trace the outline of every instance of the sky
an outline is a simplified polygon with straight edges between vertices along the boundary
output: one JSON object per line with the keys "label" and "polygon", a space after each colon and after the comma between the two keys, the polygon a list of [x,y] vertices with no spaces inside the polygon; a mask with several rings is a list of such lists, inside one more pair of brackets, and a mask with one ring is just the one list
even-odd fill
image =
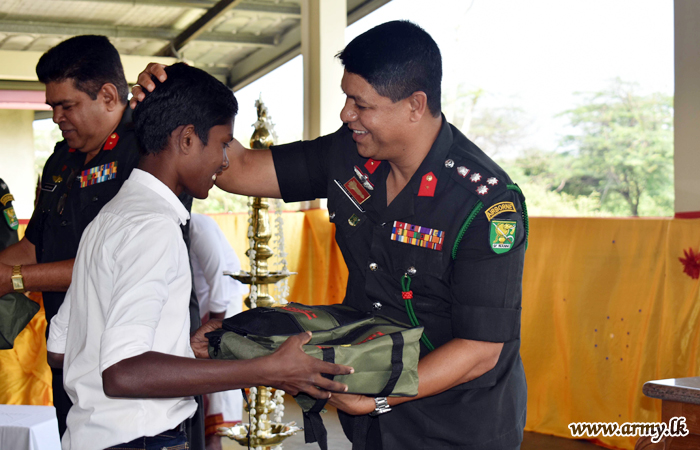
{"label": "sky", "polygon": [[[528,146],[555,151],[561,137],[566,134],[565,121],[555,115],[579,105],[584,99],[575,93],[589,93],[605,89],[615,78],[638,83],[642,93],[659,92],[673,95],[673,0],[430,0],[393,0],[346,29],[346,43],[372,27],[390,20],[408,19],[423,27],[437,42],[443,57],[444,114],[451,120],[450,99],[454,98],[459,85],[468,90],[484,90],[480,103],[492,107],[516,107],[524,111],[529,123],[526,139]],[[303,102],[302,58],[298,57],[236,93],[241,108],[236,123],[236,137],[244,143],[248,142],[255,119],[254,102],[261,93],[275,124],[280,143],[296,140],[302,137],[303,117],[301,110]]]}

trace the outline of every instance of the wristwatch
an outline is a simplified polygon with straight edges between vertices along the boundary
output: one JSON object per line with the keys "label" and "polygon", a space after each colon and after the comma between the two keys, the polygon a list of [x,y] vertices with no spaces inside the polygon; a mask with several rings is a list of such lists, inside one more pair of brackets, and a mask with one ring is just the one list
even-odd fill
{"label": "wristwatch", "polygon": [[368,415],[373,416],[377,416],[391,411],[391,407],[389,406],[388,401],[386,397],[374,397],[375,405],[375,410]]}
{"label": "wristwatch", "polygon": [[13,268],[13,272],[11,278],[14,291],[18,293],[22,293],[25,292],[23,277],[21,273],[21,265],[14,265]]}

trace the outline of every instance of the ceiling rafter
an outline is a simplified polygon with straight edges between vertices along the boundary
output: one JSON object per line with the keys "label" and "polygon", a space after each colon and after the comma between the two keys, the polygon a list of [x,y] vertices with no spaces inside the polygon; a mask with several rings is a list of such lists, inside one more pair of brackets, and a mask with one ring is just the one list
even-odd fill
{"label": "ceiling rafter", "polygon": [[[113,0],[81,0],[82,2],[103,3],[123,3],[133,5],[140,5],[171,7],[190,8],[209,9],[216,5],[217,0]],[[301,18],[301,7],[294,4],[277,3],[273,4],[264,4],[248,1],[244,1],[234,8],[238,11],[242,11],[258,13],[266,13],[285,16],[292,18]],[[62,0],[65,1],[75,1],[73,0]]]}
{"label": "ceiling rafter", "polygon": [[242,2],[242,0],[220,0],[204,14],[173,39],[171,39],[169,44],[163,47],[160,51],[156,52],[156,56],[178,56],[179,51],[190,42],[199,36],[220,17],[233,8]]}
{"label": "ceiling rafter", "polygon": [[[49,35],[70,36],[84,34],[93,34],[102,35],[112,38],[153,39],[171,41],[178,37],[180,31],[164,28],[146,28],[115,26],[59,23],[4,21],[0,20],[0,33],[24,33],[32,35]],[[271,47],[275,45],[279,38],[275,36],[260,36],[250,33],[231,33],[212,32],[200,34],[196,39],[200,42],[209,42],[242,46]]]}

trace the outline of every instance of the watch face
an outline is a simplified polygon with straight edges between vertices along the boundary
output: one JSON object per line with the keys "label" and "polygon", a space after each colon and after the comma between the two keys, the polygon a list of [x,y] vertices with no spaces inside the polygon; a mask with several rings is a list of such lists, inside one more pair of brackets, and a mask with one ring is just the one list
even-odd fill
{"label": "watch face", "polygon": [[18,278],[12,278],[13,289],[17,290],[24,289],[23,283],[22,279]]}

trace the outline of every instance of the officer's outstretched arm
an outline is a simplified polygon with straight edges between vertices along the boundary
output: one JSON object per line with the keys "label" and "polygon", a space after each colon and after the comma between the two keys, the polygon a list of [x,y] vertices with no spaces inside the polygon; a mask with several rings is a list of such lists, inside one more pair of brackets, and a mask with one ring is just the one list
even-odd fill
{"label": "officer's outstretched arm", "polygon": [[[280,198],[281,195],[270,150],[250,150],[243,147],[238,141],[234,140],[230,145],[227,153],[230,164],[229,168],[218,177],[216,183],[219,188],[232,193],[243,195],[263,197]],[[131,107],[135,108],[145,97],[145,91],[152,92],[156,87],[151,77],[155,76],[161,83],[167,79],[166,66],[158,63],[150,63],[138,76],[138,84],[132,88],[133,97],[130,102]]]}
{"label": "officer's outstretched arm", "polygon": [[25,291],[47,291],[62,292],[67,290],[71,282],[74,259],[49,263],[37,264],[35,253],[35,246],[25,237],[17,243],[10,246],[0,253],[0,296],[13,291],[11,278],[13,266],[22,265],[21,271]]}
{"label": "officer's outstretched arm", "polygon": [[419,361],[418,368],[418,374],[419,380],[418,393],[417,397],[398,397],[389,399],[389,404],[394,405],[421,398],[436,395],[460,384],[476,379],[496,366],[504,343],[498,343],[478,341],[455,338],[431,352]]}
{"label": "officer's outstretched arm", "polygon": [[[483,342],[456,338],[450,341],[431,352],[419,361],[418,368],[419,383],[418,388],[418,395],[413,397],[389,397],[388,402],[391,407],[405,402],[436,395],[458,385],[477,378],[495,367],[500,355],[504,343]],[[375,403],[371,397],[351,394],[334,394],[328,403],[349,414],[358,415],[368,414],[375,409]]]}

